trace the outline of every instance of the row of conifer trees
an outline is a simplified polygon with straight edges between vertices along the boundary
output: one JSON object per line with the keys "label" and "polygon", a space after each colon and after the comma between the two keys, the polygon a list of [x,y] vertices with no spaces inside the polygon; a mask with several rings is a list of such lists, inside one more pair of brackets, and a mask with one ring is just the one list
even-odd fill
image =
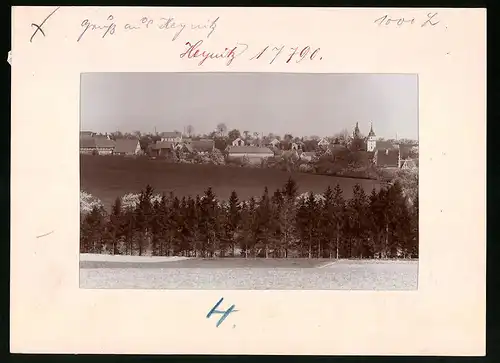
{"label": "row of conifer trees", "polygon": [[345,200],[341,186],[329,187],[321,194],[297,194],[297,184],[290,178],[283,187],[271,194],[266,187],[261,197],[240,201],[235,190],[227,202],[219,201],[211,188],[207,188],[203,196],[179,198],[172,193],[154,199],[154,189],[148,185],[141,192],[136,205],[124,207],[121,198],[117,198],[109,214],[100,206],[94,206],[90,212],[82,215],[80,249],[81,253],[103,253],[135,255],[217,257],[267,257],[277,258],[298,257],[321,258],[418,258],[418,198],[409,203],[398,182],[374,191],[369,196],[357,183],[353,188],[352,197]]}

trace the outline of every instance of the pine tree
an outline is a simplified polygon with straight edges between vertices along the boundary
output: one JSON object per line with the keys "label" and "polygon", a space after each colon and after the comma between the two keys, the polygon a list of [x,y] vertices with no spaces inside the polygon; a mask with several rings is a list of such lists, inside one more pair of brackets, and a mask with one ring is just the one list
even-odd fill
{"label": "pine tree", "polygon": [[242,218],[242,222],[240,226],[240,247],[246,258],[248,258],[255,245],[255,234],[256,204],[255,198],[251,197],[248,202],[243,204],[241,214]]}
{"label": "pine tree", "polygon": [[284,257],[287,258],[290,250],[293,246],[293,240],[295,229],[296,200],[297,192],[298,188],[296,182],[290,177],[287,182],[283,188],[282,192],[283,196],[283,204],[281,208],[280,219],[279,217],[280,222],[281,240],[281,246],[284,251]]}
{"label": "pine tree", "polygon": [[297,196],[298,188],[297,183],[290,176],[283,188],[282,192],[285,199],[293,199]]}
{"label": "pine tree", "polygon": [[136,233],[136,214],[134,210],[128,207],[123,213],[122,223],[123,223],[121,228],[125,239],[125,254],[130,255],[134,255],[135,248],[134,244]]}
{"label": "pine tree", "polygon": [[271,218],[272,216],[271,201],[269,197],[268,189],[269,188],[265,187],[263,195],[260,200],[259,204],[256,211],[256,222],[255,231],[257,247],[260,249],[264,249],[264,254],[265,258],[269,258],[269,243],[271,238],[272,230],[272,223]]}
{"label": "pine tree", "polygon": [[217,203],[215,195],[209,186],[205,192],[200,204],[200,233],[203,241],[202,250],[202,255],[205,257],[207,253],[213,258],[217,247],[218,227]]}
{"label": "pine tree", "polygon": [[103,209],[97,206],[94,206],[89,213],[85,214],[81,222],[80,243],[80,252],[85,253],[102,253],[102,245],[105,228],[104,212]]}
{"label": "pine tree", "polygon": [[138,240],[137,238],[137,243],[138,253],[141,257],[146,251],[148,247],[148,235],[151,217],[152,217],[152,207],[151,198],[153,194],[153,190],[151,186],[147,185],[145,189],[141,190],[139,197],[139,201],[135,209],[135,218],[136,224],[135,224]]}
{"label": "pine tree", "polygon": [[334,205],[333,196],[333,190],[329,185],[323,194],[323,200],[320,206],[320,211],[318,214],[319,220],[318,227],[319,231],[318,236],[318,258],[324,257],[326,251],[331,259],[335,248],[334,249],[335,228],[336,230],[335,221]]}
{"label": "pine tree", "polygon": [[196,236],[194,239],[194,246],[193,244],[194,252],[194,257],[204,256],[205,247],[205,243],[203,240],[203,232],[204,230],[203,225],[203,221],[202,214],[203,216],[202,205],[202,201],[200,196],[196,195],[194,203],[196,205],[194,206],[196,225]]}
{"label": "pine tree", "polygon": [[411,239],[410,252],[411,258],[418,258],[419,254],[419,198],[417,193],[413,201],[411,217]]}
{"label": "pine tree", "polygon": [[386,196],[386,201],[388,229],[388,253],[390,257],[396,257],[402,250],[404,242],[404,229],[407,228],[407,217],[405,209],[407,208],[407,202],[405,198],[400,184],[397,181],[388,188]]}
{"label": "pine tree", "polygon": [[302,256],[306,255],[306,249],[308,258],[312,258],[313,248],[313,241],[315,238],[317,233],[318,221],[317,215],[318,211],[314,195],[311,191],[305,199],[300,200],[297,207],[296,220],[296,230],[299,242],[297,247]]}
{"label": "pine tree", "polygon": [[167,245],[170,237],[169,232],[169,198],[163,193],[161,198],[155,210],[155,225],[157,229],[156,238],[158,242],[158,256],[167,256]]}
{"label": "pine tree", "polygon": [[186,252],[188,256],[191,256],[193,252],[196,256],[196,243],[198,236],[197,211],[196,205],[196,201],[192,198],[188,197],[186,204],[186,208],[183,221],[185,229],[187,245],[186,248],[187,248]]}
{"label": "pine tree", "polygon": [[333,196],[332,200],[333,208],[333,223],[335,227],[335,258],[338,259],[339,257],[339,251],[344,248],[342,241],[343,239],[345,242],[346,234],[345,228],[346,224],[346,202],[343,196],[343,191],[339,184],[337,184],[333,191]]}
{"label": "pine tree", "polygon": [[362,257],[363,253],[366,248],[367,232],[367,223],[366,219],[367,207],[367,199],[364,191],[359,184],[355,184],[353,188],[353,195],[348,204],[349,236],[348,257]]}
{"label": "pine tree", "polygon": [[173,255],[178,251],[181,243],[182,237],[182,227],[181,206],[180,199],[175,195],[171,202],[168,215],[169,216],[168,225],[169,230],[168,237],[169,235],[168,246],[168,256]]}
{"label": "pine tree", "polygon": [[279,257],[284,257],[281,255],[282,247],[281,242],[282,242],[281,219],[282,211],[284,204],[284,200],[282,191],[278,188],[274,193],[271,199],[271,213],[272,211],[271,220],[271,232],[270,236],[271,240],[270,245],[271,243],[274,258]]}
{"label": "pine tree", "polygon": [[158,256],[162,254],[160,254],[161,236],[161,215],[162,217],[161,208],[161,200],[156,200],[153,204],[153,214],[151,222],[151,251],[153,256]]}
{"label": "pine tree", "polygon": [[227,215],[225,223],[225,232],[228,243],[231,249],[231,254],[233,258],[235,255],[236,234],[241,220],[241,209],[239,205],[239,200],[236,191],[233,190],[230,196],[227,211]]}
{"label": "pine tree", "polygon": [[119,240],[122,234],[122,215],[121,200],[118,196],[113,204],[107,225],[107,229],[109,238],[110,249],[113,255],[119,254],[118,246],[119,244]]}
{"label": "pine tree", "polygon": [[190,243],[190,233],[189,228],[187,224],[188,214],[189,213],[188,206],[188,200],[185,196],[181,198],[177,221],[178,229],[178,241],[175,252],[175,255],[185,256],[189,249]]}
{"label": "pine tree", "polygon": [[384,246],[384,237],[385,233],[384,208],[384,191],[382,190],[378,192],[374,188],[371,193],[369,200],[369,211],[368,215],[369,219],[369,230],[371,242],[371,247],[373,251],[373,257],[381,257]]}
{"label": "pine tree", "polygon": [[310,214],[309,216],[306,200],[301,198],[297,204],[297,210],[295,224],[295,231],[297,235],[298,242],[297,247],[300,257],[303,257],[305,253],[304,249],[305,241],[308,241],[309,231],[309,222]]}

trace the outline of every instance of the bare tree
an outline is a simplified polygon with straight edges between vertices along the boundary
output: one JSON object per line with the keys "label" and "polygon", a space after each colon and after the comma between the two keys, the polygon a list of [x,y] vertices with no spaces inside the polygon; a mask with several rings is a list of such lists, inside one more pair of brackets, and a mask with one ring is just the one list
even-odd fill
{"label": "bare tree", "polygon": [[192,125],[188,125],[187,127],[186,125],[186,132],[189,137],[193,136],[194,132],[194,127]]}
{"label": "bare tree", "polygon": [[223,137],[227,131],[227,125],[226,127],[225,123],[219,123],[216,129],[219,136]]}
{"label": "bare tree", "polygon": [[345,144],[349,141],[350,137],[349,131],[345,128],[339,132],[334,135],[333,138],[338,140],[341,144]]}

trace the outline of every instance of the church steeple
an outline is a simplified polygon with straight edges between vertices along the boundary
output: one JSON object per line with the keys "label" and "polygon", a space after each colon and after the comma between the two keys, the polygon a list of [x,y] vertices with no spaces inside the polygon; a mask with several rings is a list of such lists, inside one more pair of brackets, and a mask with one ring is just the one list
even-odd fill
{"label": "church steeple", "polygon": [[358,138],[360,133],[358,122],[356,122],[356,125],[354,130],[353,135],[354,138]]}
{"label": "church steeple", "polygon": [[368,135],[368,137],[375,136],[375,134],[373,130],[373,123],[371,123],[370,131]]}
{"label": "church steeple", "polygon": [[373,124],[371,123],[370,131],[367,138],[367,151],[372,152],[375,150],[376,146],[376,136],[373,130]]}

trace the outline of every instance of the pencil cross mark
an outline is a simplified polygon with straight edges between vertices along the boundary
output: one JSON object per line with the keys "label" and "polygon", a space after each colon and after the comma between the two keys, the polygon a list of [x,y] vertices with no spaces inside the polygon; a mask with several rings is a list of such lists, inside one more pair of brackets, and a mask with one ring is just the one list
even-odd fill
{"label": "pencil cross mark", "polygon": [[42,21],[40,25],[33,23],[32,22],[31,27],[35,27],[35,30],[32,35],[30,39],[30,43],[32,43],[32,41],[35,35],[39,32],[45,37],[46,36],[45,33],[42,28],[45,23],[60,7],[58,7],[53,11]]}

